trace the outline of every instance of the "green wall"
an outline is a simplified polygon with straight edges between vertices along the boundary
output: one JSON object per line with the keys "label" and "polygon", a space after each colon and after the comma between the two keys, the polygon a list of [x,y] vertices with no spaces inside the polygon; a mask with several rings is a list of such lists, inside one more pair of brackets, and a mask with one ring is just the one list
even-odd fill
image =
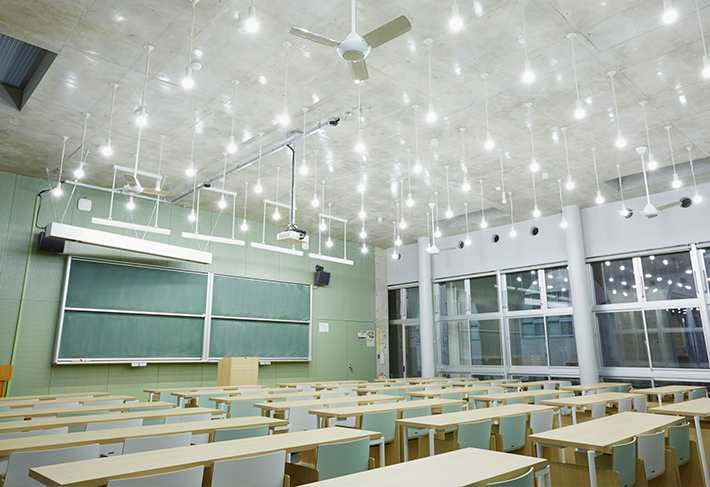
{"label": "green wall", "polygon": [[[313,288],[312,362],[282,362],[260,367],[260,383],[270,385],[280,382],[350,378],[375,379],[375,348],[364,348],[364,340],[357,340],[357,330],[375,330],[375,274],[374,251],[362,255],[358,243],[348,244],[348,257],[356,263],[352,266],[325,262],[251,248],[247,242],[261,240],[262,226],[260,222],[250,222],[246,247],[210,243],[207,249],[213,253],[213,265],[206,266],[77,244],[67,243],[65,252],[80,256],[174,267],[206,270],[233,275],[312,283],[314,265],[319,262],[332,274],[330,287]],[[133,368],[129,365],[52,365],[66,256],[36,251],[39,229],[34,229],[31,263],[11,390],[12,396],[86,390],[135,395],[145,401],[144,388],[177,387],[185,384],[216,385],[217,364],[149,364],[145,367]],[[16,326],[27,256],[35,197],[41,191],[48,188],[47,181],[0,171],[0,364],[9,364]],[[68,206],[72,185],[66,184],[56,206],[60,222],[67,207],[64,223],[134,236],[135,232],[91,224],[91,216],[107,218],[110,194],[78,187]],[[172,229],[171,236],[149,234],[144,238],[197,249],[198,242],[181,238],[180,232],[195,231],[188,219],[189,210],[178,206],[160,205],[159,226]],[[145,200],[136,199],[136,209],[130,213],[125,210],[126,196],[116,196],[112,219],[144,224],[148,222],[155,205]],[[231,206],[225,215],[203,211],[200,215],[200,233],[208,234],[216,222],[215,236],[231,237]],[[38,221],[40,228],[55,218],[51,198],[45,192]],[[91,212],[78,211],[76,202],[79,197],[87,197],[94,203]],[[267,243],[274,243],[279,227],[267,226]],[[331,255],[342,256],[342,241],[336,241]],[[318,332],[318,321],[330,323],[328,333]],[[242,238],[243,232],[237,227],[235,237]],[[201,249],[205,250],[205,242],[200,242]]]}

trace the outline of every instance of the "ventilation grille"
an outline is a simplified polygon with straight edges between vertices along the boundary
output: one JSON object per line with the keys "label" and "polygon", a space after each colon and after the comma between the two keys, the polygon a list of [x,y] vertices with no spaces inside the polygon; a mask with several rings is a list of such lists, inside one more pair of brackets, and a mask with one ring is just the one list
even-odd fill
{"label": "ventilation grille", "polygon": [[23,90],[34,72],[35,63],[40,55],[44,50],[40,48],[10,37],[0,34],[0,83],[7,86],[18,89]]}

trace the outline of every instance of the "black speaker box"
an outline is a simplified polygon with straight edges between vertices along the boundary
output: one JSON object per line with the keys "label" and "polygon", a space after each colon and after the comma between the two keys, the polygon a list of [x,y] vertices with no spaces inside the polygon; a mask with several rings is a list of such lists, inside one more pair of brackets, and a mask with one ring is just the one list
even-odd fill
{"label": "black speaker box", "polygon": [[315,274],[315,285],[320,286],[328,286],[330,281],[330,276],[332,275],[328,272],[322,271],[317,271]]}
{"label": "black speaker box", "polygon": [[65,245],[65,240],[48,237],[43,230],[40,234],[38,246],[38,250],[41,251],[57,253],[63,253]]}

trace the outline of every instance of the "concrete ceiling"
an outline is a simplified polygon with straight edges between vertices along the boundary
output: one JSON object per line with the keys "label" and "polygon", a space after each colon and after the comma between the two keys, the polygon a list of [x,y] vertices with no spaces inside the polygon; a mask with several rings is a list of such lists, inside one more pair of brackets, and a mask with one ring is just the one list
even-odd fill
{"label": "concrete ceiling", "polygon": [[[601,189],[607,201],[619,200],[617,188],[602,182],[616,178],[616,163],[624,175],[636,175],[642,167],[633,147],[646,143],[640,101],[647,100],[651,145],[659,166],[671,165],[665,126],[671,125],[676,163],[688,162],[686,147],[693,147],[694,160],[709,156],[710,81],[701,77],[703,49],[693,0],[675,0],[680,18],[671,26],[661,23],[662,0],[526,1],[528,53],[537,79],[529,86],[520,81],[525,57],[519,0],[467,0],[460,3],[466,27],[458,34],[448,31],[451,0],[358,1],[360,31],[367,32],[402,14],[414,25],[409,33],[373,51],[367,59],[371,79],[362,85],[368,244],[390,247],[401,180],[408,192],[406,148],[411,148],[414,164],[414,104],[419,104],[419,147],[424,173],[411,176],[411,191],[416,204],[404,212],[409,227],[400,233],[405,244],[426,233],[425,211],[436,190],[442,219],[447,203],[445,165],[449,165],[450,197],[453,213],[460,217],[467,202],[472,223],[477,221],[481,207],[478,180],[483,179],[483,203],[492,224],[509,223],[509,206],[501,204],[498,150],[485,151],[485,92],[481,73],[488,72],[490,129],[497,146],[504,149],[505,189],[513,193],[517,220],[532,218],[533,195],[530,165],[531,145],[525,102],[532,102],[533,131],[540,172],[536,174],[537,199],[543,216],[559,212],[558,180],[567,178],[561,127],[567,126],[571,172],[578,187],[564,192],[565,204],[595,205],[596,188],[590,148],[596,145]],[[326,179],[326,203],[332,203],[332,215],[349,219],[348,240],[358,240],[360,159],[353,149],[357,138],[358,87],[352,83],[345,63],[332,49],[288,35],[289,26],[297,26],[340,40],[349,32],[349,2],[345,0],[310,2],[256,0],[260,31],[245,36],[237,31],[237,14],[247,10],[248,0],[201,0],[197,5],[193,58],[203,63],[191,92],[179,86],[188,58],[190,6],[187,0],[3,0],[0,4],[0,32],[60,54],[22,111],[0,103],[0,170],[45,178],[46,167],[56,180],[63,134],[69,136],[67,172],[78,166],[84,112],[90,113],[87,143],[89,154],[84,182],[110,188],[113,164],[133,166],[138,131],[132,117],[141,100],[146,43],[154,46],[146,97],[150,121],[143,134],[139,169],[157,172],[160,134],[166,134],[163,167],[171,200],[193,186],[186,176],[195,116],[199,119],[195,149],[198,183],[220,174],[232,118],[232,79],[240,80],[236,105],[235,130],[240,150],[227,161],[230,168],[257,156],[261,131],[265,150],[284,142],[289,131],[303,129],[302,107],[308,107],[307,128],[336,115],[342,123],[306,139],[307,175],[298,175],[298,224],[317,233],[317,212],[309,204],[314,188],[313,151],[319,150],[317,184]],[[288,153],[282,152],[263,160],[260,170],[264,193],[255,196],[256,164],[227,178],[226,189],[239,192],[237,214],[241,214],[245,181],[250,183],[248,219],[262,220],[262,198],[276,199],[276,166],[282,166],[279,201],[288,202]],[[580,93],[588,113],[582,121],[573,119],[575,93],[570,45],[567,33],[578,32],[575,44]],[[113,128],[114,156],[105,159],[97,150],[107,137],[112,83],[119,82]],[[607,71],[617,70],[616,85],[621,126],[629,143],[624,150],[615,149],[616,121]],[[432,37],[433,100],[439,119],[432,125],[425,121],[428,102],[426,37]],[[285,40],[291,41],[287,106],[293,123],[287,130],[274,121],[284,105]],[[465,127],[466,163],[472,190],[462,193],[461,127]],[[457,218],[440,226],[445,233],[463,233],[466,218]],[[670,189],[669,177],[652,179],[651,192]],[[217,211],[217,196],[203,194],[202,209]],[[710,26],[710,0],[699,1],[706,28]],[[692,180],[685,169],[679,172],[692,197]],[[627,198],[644,194],[637,184],[626,192]],[[333,225],[334,236],[341,237],[340,225]],[[299,142],[298,166],[304,155]],[[190,197],[176,203],[190,206]],[[706,172],[697,181],[710,179]]]}

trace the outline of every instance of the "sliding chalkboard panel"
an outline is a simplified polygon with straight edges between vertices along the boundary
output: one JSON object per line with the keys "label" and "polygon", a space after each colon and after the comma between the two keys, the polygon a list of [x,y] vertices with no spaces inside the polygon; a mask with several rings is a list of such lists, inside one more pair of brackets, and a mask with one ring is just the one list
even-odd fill
{"label": "sliding chalkboard panel", "polygon": [[214,275],[212,312],[213,316],[224,316],[244,318],[255,318],[291,321],[310,321],[310,286],[297,284]]}
{"label": "sliding chalkboard panel", "polygon": [[285,358],[304,359],[309,357],[309,325],[300,323],[271,322],[217,319],[213,318],[211,328],[210,357],[241,356],[254,356],[262,358]]}

